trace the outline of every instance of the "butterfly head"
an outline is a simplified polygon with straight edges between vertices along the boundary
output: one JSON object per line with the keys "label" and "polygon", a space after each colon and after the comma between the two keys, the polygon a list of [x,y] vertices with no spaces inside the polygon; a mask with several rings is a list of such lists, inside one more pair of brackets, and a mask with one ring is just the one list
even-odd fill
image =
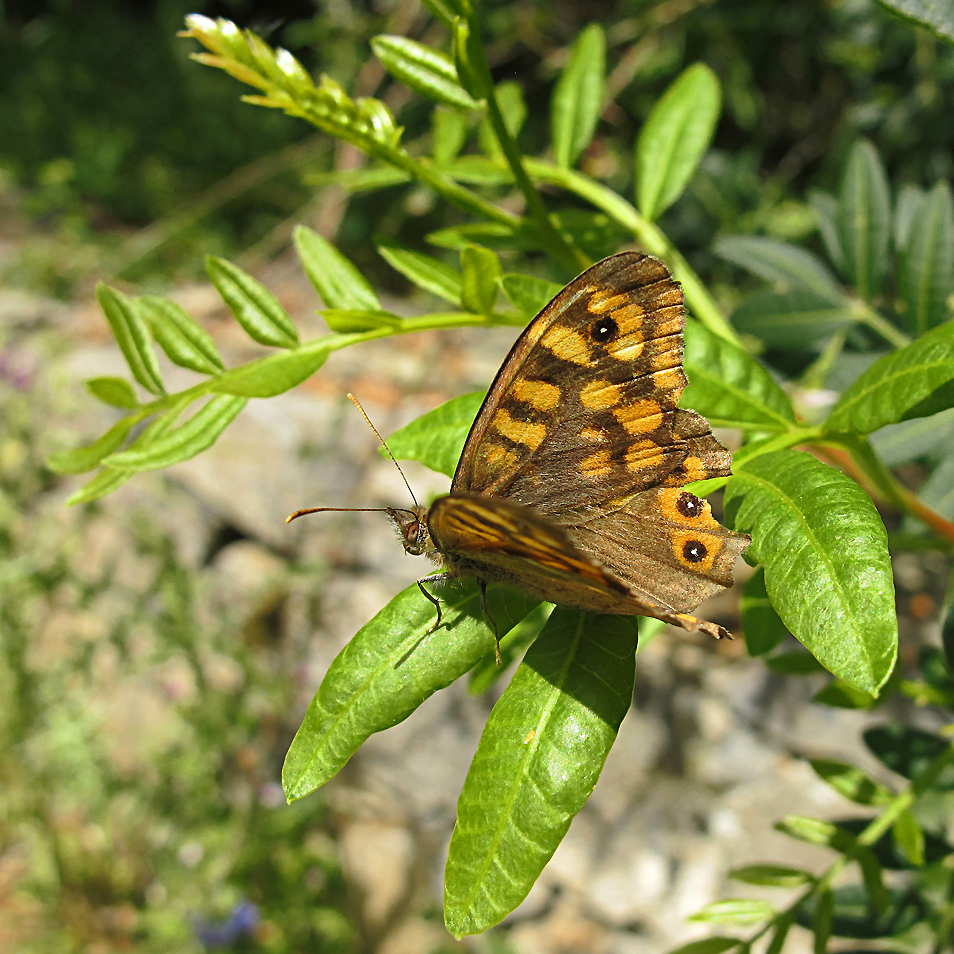
{"label": "butterfly head", "polygon": [[385,511],[394,523],[398,531],[403,546],[406,552],[412,555],[422,555],[433,550],[426,519],[427,513],[426,508],[419,506],[411,508],[385,508]]}

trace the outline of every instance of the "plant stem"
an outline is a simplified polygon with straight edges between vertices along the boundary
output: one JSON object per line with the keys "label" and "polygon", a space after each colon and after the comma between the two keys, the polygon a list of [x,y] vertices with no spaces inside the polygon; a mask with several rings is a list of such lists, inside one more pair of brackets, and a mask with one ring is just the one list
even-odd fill
{"label": "plant stem", "polygon": [[859,299],[853,306],[853,312],[858,322],[865,325],[896,348],[903,348],[910,344],[912,339],[892,324],[868,303]]}

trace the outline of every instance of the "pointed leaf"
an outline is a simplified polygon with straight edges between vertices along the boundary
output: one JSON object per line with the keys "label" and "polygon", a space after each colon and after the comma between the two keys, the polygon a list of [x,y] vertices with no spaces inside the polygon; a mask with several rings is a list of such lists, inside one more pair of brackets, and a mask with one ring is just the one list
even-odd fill
{"label": "pointed leaf", "polygon": [[91,480],[67,498],[66,505],[71,506],[94,501],[102,498],[115,491],[134,476],[135,471],[105,467]]}
{"label": "pointed leaf", "polygon": [[498,290],[498,280],[501,275],[500,261],[495,253],[488,249],[473,244],[461,250],[462,291],[461,296],[463,307],[478,314],[488,315],[492,313]]}
{"label": "pointed leaf", "polygon": [[657,219],[683,192],[708,148],[721,110],[721,93],[718,79],[709,67],[698,62],[685,70],[667,90],[653,108],[640,133],[636,150],[636,186],[637,204],[642,214],[651,221]]}
{"label": "pointed leaf", "polygon": [[827,888],[818,893],[811,927],[814,934],[813,947],[813,954],[828,954],[828,944],[831,934],[834,902],[832,891]]}
{"label": "pointed leaf", "polygon": [[949,184],[940,181],[926,198],[922,212],[900,259],[899,274],[900,291],[906,306],[905,321],[918,335],[942,322],[949,313],[948,301],[954,277],[954,204]]}
{"label": "pointed leaf", "polygon": [[809,761],[815,773],[841,795],[858,804],[873,806],[889,804],[894,794],[885,786],[871,779],[860,769],[848,763],[829,759],[814,759]]}
{"label": "pointed leaf", "polygon": [[800,288],[785,292],[764,292],[755,294],[742,303],[732,315],[732,324],[739,332],[757,337],[769,348],[812,350],[834,333],[854,323],[855,318],[847,300],[837,302],[814,291]]}
{"label": "pointed leaf", "polygon": [[844,277],[846,273],[845,256],[838,230],[837,220],[839,211],[838,201],[830,194],[816,189],[809,192],[809,203],[815,215],[818,228],[830,260],[840,275]]}
{"label": "pointed leaf", "polygon": [[905,251],[916,226],[923,218],[927,194],[925,190],[906,182],[901,187],[896,198],[893,222],[893,235],[896,249],[900,254]]}
{"label": "pointed leaf", "polygon": [[321,296],[326,307],[333,308],[375,311],[381,310],[381,303],[376,293],[358,269],[333,245],[317,233],[300,224],[294,231],[294,242],[298,256],[309,279]]}
{"label": "pointed leaf", "polygon": [[460,273],[444,263],[424,253],[416,251],[389,240],[377,240],[377,251],[393,268],[419,287],[457,306],[461,305],[462,279]]}
{"label": "pointed leaf", "polygon": [[884,526],[870,498],[854,481],[806,453],[778,450],[739,463],[726,489],[726,508],[735,529],[752,532],[753,541],[748,553],[765,565],[766,590],[785,625],[828,670],[854,687],[876,694],[891,673],[897,653],[897,621],[895,613],[893,577]]}
{"label": "pointed leaf", "polygon": [[127,409],[134,409],[139,406],[139,401],[131,384],[125,378],[113,377],[99,377],[90,379],[84,382],[87,390],[95,397],[101,401],[112,406]]}
{"label": "pointed leaf", "polygon": [[432,156],[437,167],[445,167],[456,159],[467,138],[469,127],[467,116],[455,109],[438,107],[432,112]]}
{"label": "pointed leaf", "polygon": [[788,815],[773,825],[775,829],[796,839],[807,843],[832,847],[847,846],[855,840],[833,823],[798,815]]}
{"label": "pointed leaf", "polygon": [[[932,761],[947,751],[952,743],[940,736],[895,722],[867,729],[863,734],[865,744],[873,754],[893,771],[909,779],[913,779],[926,770]],[[935,789],[954,790],[954,766],[948,764],[932,784]]]}
{"label": "pointed leaf", "polygon": [[326,361],[336,336],[328,336],[297,349],[271,355],[223,373],[212,386],[214,391],[248,398],[257,397],[271,397],[285,392],[307,380]]}
{"label": "pointed leaf", "polygon": [[775,915],[775,908],[768,901],[744,899],[727,899],[709,904],[695,914],[690,916],[687,920],[731,924],[742,926],[759,924],[772,919]]}
{"label": "pointed leaf", "polygon": [[954,519],[954,452],[943,459],[918,490],[918,498],[933,511],[948,519]]}
{"label": "pointed leaf", "polygon": [[868,710],[874,707],[879,701],[877,696],[857,689],[836,678],[818,691],[812,698],[812,703],[830,706],[835,708]]}
{"label": "pointed leaf", "polygon": [[925,862],[925,838],[924,833],[917,821],[910,811],[905,810],[899,815],[892,828],[892,833],[895,843],[910,863],[915,866],[922,866]]}
{"label": "pointed leaf", "polygon": [[935,456],[949,447],[954,449],[954,408],[928,417],[922,417],[887,426],[871,434],[869,440],[882,462],[889,466],[894,466],[922,456]]}
{"label": "pointed leaf", "polygon": [[882,6],[902,18],[913,22],[925,27],[941,38],[950,41],[954,40],[954,11],[950,4],[933,0],[879,0]]}
{"label": "pointed leaf", "polygon": [[47,460],[47,466],[57,474],[74,474],[87,472],[93,469],[108,455],[120,446],[136,421],[135,416],[129,416],[120,420],[95,442],[87,446],[54,453]]}
{"label": "pointed leaf", "polygon": [[168,299],[156,296],[142,296],[136,300],[154,337],[171,361],[178,365],[203,374],[214,375],[224,370],[224,364],[212,337],[179,305]]}
{"label": "pointed leaf", "polygon": [[769,886],[790,888],[813,882],[816,878],[810,871],[785,865],[765,865],[749,865],[732,868],[728,873],[729,877],[751,884]]}
{"label": "pointed leaf", "polygon": [[556,163],[567,168],[573,165],[590,142],[602,109],[605,95],[605,74],[606,42],[602,27],[597,23],[592,23],[577,36],[552,96],[550,120],[552,149]]}
{"label": "pointed leaf", "polygon": [[525,316],[528,321],[537,315],[562,288],[562,286],[544,279],[520,274],[511,273],[501,276],[500,285],[507,297],[516,308]]}
{"label": "pointed leaf", "polygon": [[299,342],[298,332],[290,318],[272,293],[260,282],[234,264],[216,256],[206,256],[206,268],[208,275],[238,323],[253,340],[266,345],[287,348],[294,348]]}
{"label": "pointed leaf", "polygon": [[811,653],[801,650],[788,651],[765,658],[766,665],[771,671],[789,675],[813,675],[827,671]]}
{"label": "pointed leaf", "polygon": [[558,607],[529,651],[488,719],[458,802],[457,821],[451,841],[445,873],[445,924],[455,937],[479,932],[500,921],[522,901],[593,790],[620,724],[631,703],[635,671],[636,625],[625,617],[594,615]]}
{"label": "pointed leaf", "polygon": [[159,439],[142,446],[137,442],[127,450],[110,456],[104,460],[105,465],[139,472],[164,468],[193,457],[210,447],[247,403],[247,399],[226,395],[215,396],[187,421]]}
{"label": "pointed leaf", "polygon": [[802,289],[812,292],[835,303],[844,303],[845,297],[835,278],[823,262],[810,252],[791,244],[764,237],[763,236],[724,236],[717,240],[713,249],[717,255],[771,282],[784,284],[789,290]]}
{"label": "pointed leaf", "polygon": [[954,379],[954,320],[932,330],[906,347],[881,357],[864,372],[844,391],[824,423],[828,432],[853,432],[865,434],[904,419],[906,414],[916,409],[943,385]]}
{"label": "pointed leaf", "polygon": [[356,333],[383,327],[398,328],[403,324],[403,319],[399,316],[387,311],[373,311],[338,309],[331,308],[319,311],[331,330],[339,334]]}
{"label": "pointed leaf", "polygon": [[[429,632],[435,621],[435,609],[414,584],[400,593],[357,633],[331,664],[288,751],[283,770],[283,786],[288,800],[299,799],[332,779],[370,735],[400,723],[437,690],[442,689],[469,670],[493,644],[493,635],[481,609],[476,585],[452,583],[438,589],[444,621],[434,632]],[[537,605],[532,598],[518,591],[492,585],[488,590],[488,609],[502,636]]]}
{"label": "pointed leaf", "polygon": [[707,417],[714,426],[742,428],[746,430],[786,431],[794,424],[794,412],[788,397],[767,371],[745,351],[713,333],[697,322],[688,322],[685,331],[685,370],[690,382],[681,399],[682,406],[692,408]]}
{"label": "pointed leaf", "polygon": [[734,948],[739,947],[742,943],[741,939],[721,936],[713,936],[689,943],[669,952],[669,954],[721,954]]}
{"label": "pointed leaf", "polygon": [[149,338],[145,323],[134,302],[121,292],[100,282],[96,288],[97,299],[134,377],[150,393],[160,395],[165,392],[157,359]]}
{"label": "pointed leaf", "polygon": [[774,649],[788,636],[788,632],[771,603],[766,592],[764,580],[764,568],[760,568],[745,582],[740,602],[740,608],[744,637],[748,654],[753,657],[763,655]]}
{"label": "pointed leaf", "polygon": [[441,51],[406,37],[389,35],[379,35],[371,39],[371,46],[374,54],[391,75],[422,95],[444,105],[460,109],[473,110],[481,108],[481,104],[474,100],[459,83],[453,60]]}
{"label": "pointed leaf", "polygon": [[847,276],[862,298],[870,301],[880,290],[887,272],[889,247],[891,234],[891,203],[886,173],[878,152],[870,142],[862,140],[854,145],[850,153],[840,189],[838,215],[836,221],[840,243],[844,256]]}
{"label": "pointed leaf", "polygon": [[418,418],[389,436],[388,444],[395,457],[400,460],[416,460],[435,471],[453,477],[467,436],[485,397],[485,392],[472,392],[453,399]]}

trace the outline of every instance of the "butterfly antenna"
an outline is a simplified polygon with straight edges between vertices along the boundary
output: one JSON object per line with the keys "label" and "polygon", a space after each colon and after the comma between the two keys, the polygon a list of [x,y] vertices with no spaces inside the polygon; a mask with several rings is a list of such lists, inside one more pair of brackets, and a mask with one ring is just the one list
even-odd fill
{"label": "butterfly antenna", "polygon": [[369,418],[362,406],[355,396],[349,392],[347,396],[358,410],[369,427],[373,432],[398,470],[405,484],[414,503],[415,507],[419,507],[417,499],[404,473],[390,449],[385,441]]}
{"label": "butterfly antenna", "polygon": [[303,515],[321,512],[388,512],[386,508],[347,508],[325,507],[307,508],[296,511],[286,518],[286,523],[289,523],[295,519]]}

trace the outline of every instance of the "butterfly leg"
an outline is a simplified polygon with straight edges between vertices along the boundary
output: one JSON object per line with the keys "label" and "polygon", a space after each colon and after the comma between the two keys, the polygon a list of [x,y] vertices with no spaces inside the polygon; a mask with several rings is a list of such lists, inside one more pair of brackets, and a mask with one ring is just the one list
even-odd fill
{"label": "butterfly leg", "polygon": [[502,664],[502,660],[500,650],[500,642],[499,635],[496,623],[489,611],[486,598],[486,593],[487,585],[485,579],[478,579],[478,584],[481,609],[485,617],[491,625],[494,634],[496,663],[499,668]]}
{"label": "butterfly leg", "polygon": [[[435,622],[427,631],[425,635],[430,635],[440,626],[442,619],[442,613],[440,601],[439,599],[427,591],[423,585],[424,581],[418,580],[417,585],[422,594],[434,605],[437,613],[437,618]],[[426,578],[428,582],[441,582],[450,578],[449,574],[441,574]]]}

